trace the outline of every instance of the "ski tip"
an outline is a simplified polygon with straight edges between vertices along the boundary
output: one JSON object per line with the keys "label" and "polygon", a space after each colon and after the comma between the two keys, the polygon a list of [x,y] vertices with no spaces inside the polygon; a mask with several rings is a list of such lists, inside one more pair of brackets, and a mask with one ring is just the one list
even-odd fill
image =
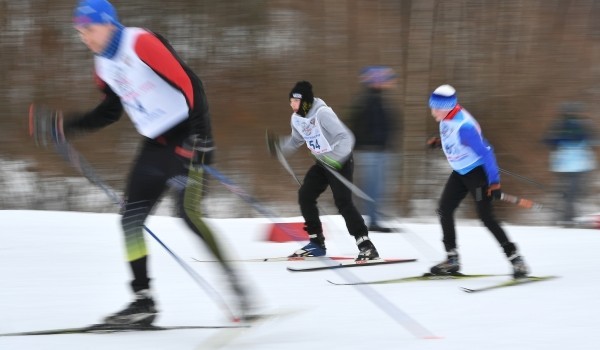
{"label": "ski tip", "polygon": [[413,262],[417,261],[417,258],[380,258],[382,259],[378,261],[389,262]]}
{"label": "ski tip", "polygon": [[544,275],[540,276],[528,275],[523,277],[513,278],[512,281],[515,282],[531,282],[547,280],[559,278],[561,276],[553,275]]}
{"label": "ski tip", "polygon": [[490,290],[500,288],[532,283],[533,282],[538,282],[545,281],[557,278],[559,276],[551,275],[545,276],[527,276],[518,278],[514,278],[495,284],[480,288],[471,288],[473,289],[462,287],[458,287],[463,291],[468,293],[472,293]]}

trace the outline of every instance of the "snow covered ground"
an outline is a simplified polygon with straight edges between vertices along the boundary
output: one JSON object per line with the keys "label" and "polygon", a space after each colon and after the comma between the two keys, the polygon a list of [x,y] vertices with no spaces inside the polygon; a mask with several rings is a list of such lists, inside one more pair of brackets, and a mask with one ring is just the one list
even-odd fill
{"label": "snow covered ground", "polygon": [[[474,294],[463,293],[458,286],[477,287],[495,283],[507,277],[498,277],[461,281],[432,281],[358,287],[330,285],[327,280],[371,280],[420,274],[443,257],[438,223],[399,221],[403,233],[370,234],[383,257],[418,258],[417,262],[384,266],[373,266],[323,272],[291,273],[284,267],[318,265],[323,262],[287,262],[235,263],[252,290],[260,310],[299,309],[303,312],[265,324],[230,343],[226,349],[390,349],[445,350],[483,349],[489,350],[596,349],[600,346],[600,284],[596,270],[600,245],[599,230],[506,225],[507,232],[519,246],[534,275],[560,275],[560,279]],[[118,215],[46,211],[0,211],[0,333],[80,326],[98,322],[106,314],[116,311],[132,300],[128,288],[129,272],[125,263]],[[152,238],[148,237],[151,253],[151,272],[156,299],[161,312],[157,325],[226,325],[228,321],[221,309]],[[218,330],[201,329],[176,331],[10,337],[0,337],[0,349],[94,350],[99,349],[196,349]],[[209,219],[233,258],[251,258],[287,255],[300,246],[300,242],[273,243],[265,240],[271,223],[265,219]],[[230,302],[231,296],[215,263],[193,263],[192,258],[211,259],[207,252],[177,218],[153,216],[146,225],[173,251],[188,263]],[[511,269],[491,235],[476,222],[459,221],[458,235],[464,273],[508,273]],[[325,221],[329,255],[355,255],[357,251],[339,216],[326,216]]]}

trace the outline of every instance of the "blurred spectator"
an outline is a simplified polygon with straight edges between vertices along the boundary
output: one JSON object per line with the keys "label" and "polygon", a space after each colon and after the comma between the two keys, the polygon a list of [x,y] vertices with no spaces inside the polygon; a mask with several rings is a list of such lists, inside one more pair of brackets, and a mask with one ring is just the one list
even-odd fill
{"label": "blurred spectator", "polygon": [[573,226],[576,215],[576,206],[584,194],[582,190],[585,185],[586,175],[597,167],[596,161],[592,146],[595,141],[591,123],[584,117],[584,107],[582,103],[574,102],[567,102],[560,105],[559,117],[551,126],[544,138],[544,142],[551,148],[550,155],[550,170],[557,174],[559,190],[563,196],[563,211],[561,220],[557,224],[568,227]]}
{"label": "blurred spectator", "polygon": [[369,218],[369,231],[386,232],[391,232],[391,229],[380,224],[380,214],[379,205],[386,190],[390,159],[391,142],[394,135],[397,131],[396,126],[401,124],[402,113],[386,99],[386,91],[392,89],[396,83],[396,74],[390,67],[380,66],[369,66],[362,69],[360,78],[363,88],[353,104],[349,120],[349,126],[356,137],[355,150],[355,155],[358,178],[358,185],[372,198],[374,202],[366,202],[363,208]]}

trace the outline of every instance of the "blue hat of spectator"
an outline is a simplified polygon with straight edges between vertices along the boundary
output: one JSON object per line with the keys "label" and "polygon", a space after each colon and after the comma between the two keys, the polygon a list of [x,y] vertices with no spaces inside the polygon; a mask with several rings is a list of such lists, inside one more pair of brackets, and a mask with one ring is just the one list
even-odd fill
{"label": "blue hat of spectator", "polygon": [[391,67],[383,66],[366,66],[361,70],[360,75],[362,83],[368,85],[372,85],[386,83],[398,77]]}
{"label": "blue hat of spectator", "polygon": [[452,110],[457,104],[456,90],[452,86],[445,84],[447,85],[442,85],[435,89],[431,95],[429,101],[429,107],[432,109]]}
{"label": "blue hat of spectator", "polygon": [[116,11],[112,4],[106,0],[81,0],[78,4],[74,12],[73,21],[75,25],[105,24],[119,24],[119,23]]}

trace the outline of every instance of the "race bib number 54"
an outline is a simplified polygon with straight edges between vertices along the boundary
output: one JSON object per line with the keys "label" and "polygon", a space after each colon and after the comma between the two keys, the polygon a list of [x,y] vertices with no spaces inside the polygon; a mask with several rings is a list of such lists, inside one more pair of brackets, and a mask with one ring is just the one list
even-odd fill
{"label": "race bib number 54", "polygon": [[315,154],[319,154],[323,153],[330,152],[332,149],[329,143],[323,135],[320,125],[315,117],[308,119],[299,116],[293,115],[293,124],[295,129],[301,134],[305,141],[308,148]]}

